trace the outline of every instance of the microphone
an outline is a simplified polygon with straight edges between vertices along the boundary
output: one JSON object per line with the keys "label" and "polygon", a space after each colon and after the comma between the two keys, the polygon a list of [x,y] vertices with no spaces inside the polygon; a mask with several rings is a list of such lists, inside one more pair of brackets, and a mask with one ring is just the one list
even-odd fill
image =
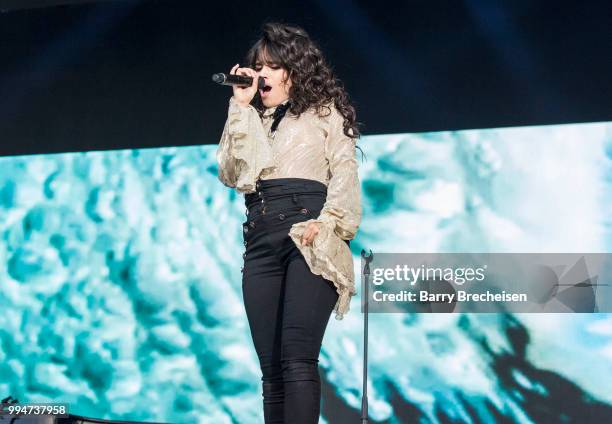
{"label": "microphone", "polygon": [[[253,79],[252,77],[248,76],[232,74],[218,73],[212,75],[212,80],[217,83],[223,85],[235,85],[244,86],[248,87],[252,85]],[[265,79],[260,76],[258,82],[258,88],[262,90],[265,86]]]}

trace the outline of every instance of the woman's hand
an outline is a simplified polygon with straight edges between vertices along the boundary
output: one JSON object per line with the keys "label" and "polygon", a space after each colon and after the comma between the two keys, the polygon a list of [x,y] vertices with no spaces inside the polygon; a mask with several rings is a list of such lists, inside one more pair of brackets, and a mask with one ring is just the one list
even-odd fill
{"label": "woman's hand", "polygon": [[310,222],[307,226],[302,236],[301,243],[303,245],[310,245],[313,241],[315,237],[319,232],[319,223],[314,222]]}
{"label": "woman's hand", "polygon": [[251,87],[244,87],[236,85],[232,85],[233,89],[233,93],[234,99],[241,105],[247,107],[257,92],[258,86],[259,74],[254,70],[250,68],[240,68],[238,63],[230,70],[230,74],[235,74],[249,76],[253,77],[253,81]]}

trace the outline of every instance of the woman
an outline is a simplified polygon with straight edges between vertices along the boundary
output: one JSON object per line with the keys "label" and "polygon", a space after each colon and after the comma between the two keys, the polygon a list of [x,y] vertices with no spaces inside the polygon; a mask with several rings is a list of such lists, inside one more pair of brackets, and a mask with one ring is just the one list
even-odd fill
{"label": "woman", "polygon": [[[355,294],[353,263],[348,241],[354,238],[361,220],[360,190],[354,140],[359,137],[354,110],[345,91],[326,63],[320,50],[302,28],[269,22],[263,26],[263,34],[246,55],[247,67],[234,66],[229,73],[254,77],[251,87],[234,86],[227,119],[217,152],[220,179],[225,185],[245,194],[247,220],[242,224],[245,247],[242,287],[245,309],[262,372],[264,417],[266,423],[317,423],[320,411],[320,382],[318,360],[322,341],[332,310],[340,320],[348,310],[351,296]],[[266,88],[258,91],[259,76],[265,78]]]}

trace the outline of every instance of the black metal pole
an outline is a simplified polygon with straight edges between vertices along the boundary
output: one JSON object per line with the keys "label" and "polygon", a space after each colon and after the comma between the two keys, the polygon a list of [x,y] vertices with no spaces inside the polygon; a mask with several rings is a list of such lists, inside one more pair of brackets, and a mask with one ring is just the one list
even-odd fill
{"label": "black metal pole", "polygon": [[363,390],[362,399],[361,422],[363,424],[368,424],[368,411],[367,388],[367,367],[368,361],[367,357],[368,345],[368,303],[369,296],[368,292],[370,271],[369,264],[373,259],[372,251],[369,252],[369,256],[366,256],[365,252],[362,248],[361,255],[365,262],[363,270],[364,279],[365,283],[362,292],[362,303],[364,311],[364,340],[363,371]]}

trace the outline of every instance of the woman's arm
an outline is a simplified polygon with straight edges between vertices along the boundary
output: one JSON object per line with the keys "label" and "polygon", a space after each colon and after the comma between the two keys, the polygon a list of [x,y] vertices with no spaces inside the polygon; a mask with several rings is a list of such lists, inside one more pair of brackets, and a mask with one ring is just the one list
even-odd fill
{"label": "woman's arm", "polygon": [[[317,218],[292,224],[289,235],[305,259],[311,271],[333,282],[339,294],[339,298],[334,308],[336,312],[336,319],[341,319],[348,312],[350,305],[350,298],[356,294],[352,254],[350,248],[343,240],[349,240],[354,238],[361,221],[361,206],[360,183],[358,177],[358,166],[355,156],[355,140],[343,135],[343,116],[332,106],[332,113],[329,117],[329,128],[325,143],[325,150],[331,174],[327,190],[327,197],[321,212]],[[303,244],[302,241],[311,223],[318,223],[321,227],[311,243]]]}
{"label": "woman's arm", "polygon": [[250,105],[245,107],[237,103],[234,97],[230,97],[228,115],[216,154],[218,166],[218,178],[225,186],[234,187],[240,192],[255,192],[255,182],[262,170],[275,167],[271,148],[268,142],[262,122],[255,108]]}
{"label": "woman's arm", "polygon": [[330,226],[337,235],[344,240],[350,240],[354,238],[361,221],[361,191],[358,173],[358,164],[355,157],[356,147],[356,141],[343,133],[343,117],[332,104],[332,112],[329,118],[329,130],[325,142],[325,152],[331,174],[327,190],[327,198],[319,216],[316,220]]}

